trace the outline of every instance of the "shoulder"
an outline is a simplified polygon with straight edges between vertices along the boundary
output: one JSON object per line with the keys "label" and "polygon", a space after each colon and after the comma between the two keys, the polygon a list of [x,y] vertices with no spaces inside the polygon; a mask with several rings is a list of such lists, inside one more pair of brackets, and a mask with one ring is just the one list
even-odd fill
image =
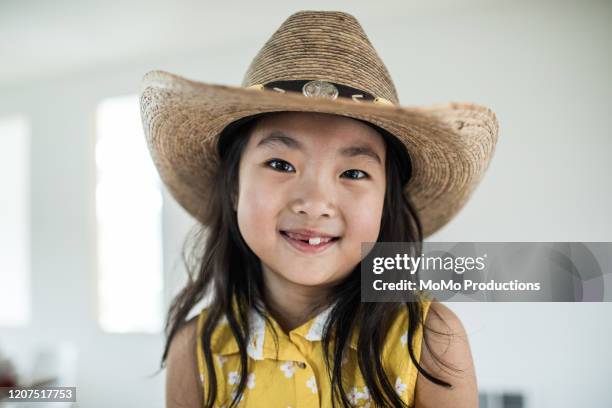
{"label": "shoulder", "polygon": [[425,323],[420,363],[425,370],[435,377],[451,384],[451,388],[447,388],[434,383],[419,373],[417,380],[416,395],[416,407],[446,407],[469,408],[478,406],[477,386],[474,366],[467,334],[461,321],[454,312],[444,305],[434,300],[430,304]]}
{"label": "shoulder", "polygon": [[202,387],[200,380],[196,356],[197,331],[198,315],[183,324],[172,339],[169,347],[166,362],[167,373],[166,374],[166,406],[170,408],[201,406],[203,398]]}
{"label": "shoulder", "polygon": [[460,336],[467,336],[466,332],[460,319],[452,310],[443,304],[433,299],[429,304],[429,311],[426,316],[425,326],[433,331],[442,331],[443,335]]}

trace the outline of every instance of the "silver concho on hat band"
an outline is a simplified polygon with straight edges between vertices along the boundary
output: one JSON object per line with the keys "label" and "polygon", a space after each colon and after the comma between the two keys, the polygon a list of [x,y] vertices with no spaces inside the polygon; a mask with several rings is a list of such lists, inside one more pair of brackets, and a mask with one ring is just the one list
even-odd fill
{"label": "silver concho on hat band", "polygon": [[308,82],[303,85],[302,90],[303,94],[308,97],[320,97],[329,99],[334,100],[338,97],[339,93],[338,89],[331,83],[325,81],[319,80],[313,80]]}

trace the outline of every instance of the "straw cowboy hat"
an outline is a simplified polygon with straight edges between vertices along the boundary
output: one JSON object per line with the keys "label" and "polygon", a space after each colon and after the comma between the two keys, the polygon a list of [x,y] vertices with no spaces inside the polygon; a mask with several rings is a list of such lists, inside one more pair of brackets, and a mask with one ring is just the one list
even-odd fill
{"label": "straw cowboy hat", "polygon": [[324,11],[300,11],[288,17],[257,54],[248,69],[240,87],[216,85],[193,81],[167,72],[153,71],[146,74],[143,80],[140,101],[142,120],[148,146],[161,178],[180,205],[201,222],[207,217],[202,212],[210,191],[212,176],[220,160],[216,144],[223,129],[237,120],[262,113],[285,111],[320,112],[341,115],[369,122],[391,133],[405,145],[412,162],[412,178],[405,186],[421,219],[424,237],[429,236],[450,221],[463,206],[484,175],[494,152],[498,133],[498,124],[495,114],[488,108],[470,103],[451,103],[422,107],[401,106],[391,77],[357,20],[348,13]]}

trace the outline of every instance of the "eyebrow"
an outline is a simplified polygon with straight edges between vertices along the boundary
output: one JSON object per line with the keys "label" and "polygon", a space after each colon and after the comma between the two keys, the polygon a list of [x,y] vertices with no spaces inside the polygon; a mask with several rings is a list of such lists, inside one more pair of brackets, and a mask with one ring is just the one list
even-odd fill
{"label": "eyebrow", "polygon": [[[274,130],[268,135],[260,140],[256,147],[263,147],[279,145],[294,150],[305,151],[304,146],[300,142],[293,138],[278,130]],[[370,147],[366,145],[358,145],[354,146],[351,146],[340,149],[340,156],[347,157],[365,156],[373,159],[382,166],[382,161],[378,154]]]}

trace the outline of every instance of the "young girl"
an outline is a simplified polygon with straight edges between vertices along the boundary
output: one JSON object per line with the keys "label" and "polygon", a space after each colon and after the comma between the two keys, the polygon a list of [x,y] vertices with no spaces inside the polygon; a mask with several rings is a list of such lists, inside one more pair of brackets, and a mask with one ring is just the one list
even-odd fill
{"label": "young girl", "polygon": [[[162,361],[167,366],[167,406],[245,407],[474,407],[478,406],[475,373],[466,334],[458,318],[447,307],[415,292],[407,303],[361,303],[360,298],[360,266],[363,242],[411,242],[419,249],[423,239],[448,222],[464,204],[489,165],[497,137],[497,120],[489,109],[471,104],[453,104],[424,108],[401,108],[389,74],[354,17],[342,12],[299,12],[289,17],[264,46],[248,69],[242,88],[202,84],[156,70],[146,76],[141,101],[144,128],[151,152],[160,175],[178,202],[202,224],[202,234],[194,244],[195,257],[188,284],[173,300],[166,325],[167,340]],[[185,321],[189,313],[204,298],[210,300],[194,319]]]}

